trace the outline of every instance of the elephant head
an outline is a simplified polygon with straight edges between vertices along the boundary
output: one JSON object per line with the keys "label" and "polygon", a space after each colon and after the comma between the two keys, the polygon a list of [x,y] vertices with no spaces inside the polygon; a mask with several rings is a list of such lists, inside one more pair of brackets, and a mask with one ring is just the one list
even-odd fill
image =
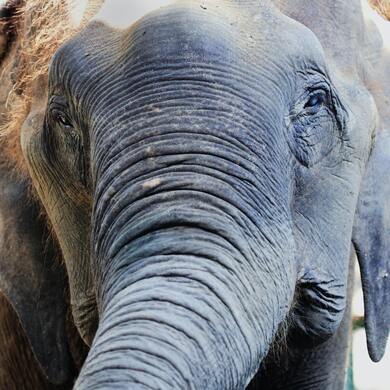
{"label": "elephant head", "polygon": [[[387,149],[376,153],[380,135],[377,130],[378,118],[375,102],[367,87],[355,77],[345,78],[321,37],[269,1],[229,0],[182,1],[149,14],[127,28],[117,28],[103,19],[104,13],[55,53],[50,69],[47,97],[36,100],[22,130],[22,147],[34,182],[58,238],[68,271],[75,322],[86,341],[93,344],[76,388],[244,388],[249,382],[267,353],[280,327],[286,327],[295,341],[311,346],[325,341],[336,332],[345,310],[350,248],[360,189],[370,155],[372,170],[385,169]],[[388,270],[388,245],[382,232],[386,226],[384,202],[387,188],[381,186],[366,199],[363,191],[355,236],[366,277],[379,269],[381,289],[364,288],[372,309],[368,314],[375,359],[380,357],[388,331],[388,308],[378,313],[379,304],[388,302],[389,284],[384,271]]]}

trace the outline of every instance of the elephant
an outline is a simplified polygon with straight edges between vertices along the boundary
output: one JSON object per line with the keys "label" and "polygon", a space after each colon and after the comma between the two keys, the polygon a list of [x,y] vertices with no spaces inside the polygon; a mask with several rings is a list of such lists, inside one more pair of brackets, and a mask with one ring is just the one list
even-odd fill
{"label": "elephant", "polygon": [[[0,331],[0,389],[64,390],[72,387],[86,354],[86,348],[80,338],[71,318],[68,300],[66,273],[60,259],[60,252],[43,212],[39,201],[33,191],[27,172],[23,172],[20,164],[12,161],[17,148],[14,137],[1,137],[0,142]],[[21,2],[9,1],[0,8],[0,127],[7,119],[7,99],[13,87],[12,72],[7,71],[18,58],[21,29],[23,23],[22,16],[18,14],[21,6]]]}
{"label": "elephant", "polygon": [[182,0],[149,13],[134,22],[130,10],[116,10],[129,25],[116,26],[107,10],[116,4],[109,2],[80,32],[59,47],[51,61],[48,79],[40,80],[26,120],[20,130],[21,147],[28,171],[57,239],[66,268],[74,323],[90,349],[74,389],[342,389],[350,334],[350,302],[354,251],[359,259],[364,291],[367,340],[371,360],[378,361],[383,356],[390,325],[389,279],[390,189],[386,174],[390,166],[389,121],[389,76],[385,72],[389,59],[377,26],[366,17],[360,1],[256,0]]}

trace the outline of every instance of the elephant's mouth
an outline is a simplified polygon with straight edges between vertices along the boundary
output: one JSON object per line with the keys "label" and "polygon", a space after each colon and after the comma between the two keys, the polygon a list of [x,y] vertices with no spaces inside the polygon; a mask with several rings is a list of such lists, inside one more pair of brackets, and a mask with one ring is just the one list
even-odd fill
{"label": "elephant's mouth", "polygon": [[[346,305],[346,286],[331,278],[322,278],[321,280],[307,273],[301,281],[296,285],[295,303],[290,313],[291,332],[295,336],[290,338],[298,340],[309,346],[317,345],[327,340],[334,335],[338,328],[343,317]],[[295,337],[298,333],[299,337]]]}

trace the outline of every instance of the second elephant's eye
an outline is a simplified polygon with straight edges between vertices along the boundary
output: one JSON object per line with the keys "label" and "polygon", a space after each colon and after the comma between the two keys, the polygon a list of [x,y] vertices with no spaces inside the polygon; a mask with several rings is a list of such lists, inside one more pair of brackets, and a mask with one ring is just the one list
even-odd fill
{"label": "second elephant's eye", "polygon": [[72,124],[66,115],[66,114],[61,111],[57,110],[54,110],[52,114],[54,121],[60,125],[67,128],[72,127],[73,127]]}

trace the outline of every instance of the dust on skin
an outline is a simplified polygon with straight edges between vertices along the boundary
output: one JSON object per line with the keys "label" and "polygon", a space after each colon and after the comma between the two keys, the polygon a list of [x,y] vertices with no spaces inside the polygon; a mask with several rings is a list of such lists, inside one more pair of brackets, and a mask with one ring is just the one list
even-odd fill
{"label": "dust on skin", "polygon": [[150,180],[143,183],[143,188],[146,189],[151,189],[155,188],[161,184],[161,179],[157,178]]}

